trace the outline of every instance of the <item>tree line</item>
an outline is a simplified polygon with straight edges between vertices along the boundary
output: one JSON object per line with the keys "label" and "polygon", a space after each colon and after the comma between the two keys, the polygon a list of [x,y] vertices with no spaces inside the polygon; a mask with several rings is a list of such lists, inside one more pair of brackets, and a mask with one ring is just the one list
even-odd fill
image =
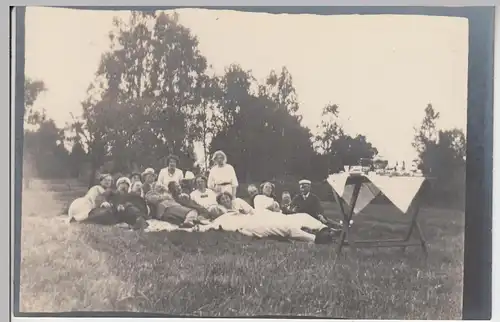
{"label": "tree line", "polygon": [[[109,34],[110,47],[103,55],[82,105],[82,114],[60,129],[41,111],[34,112],[32,107],[38,95],[47,90],[42,81],[25,79],[25,122],[33,125],[35,129],[25,131],[24,150],[26,160],[36,159],[34,172],[40,177],[71,176],[86,176],[86,180],[93,181],[97,172],[103,171],[127,173],[149,167],[158,169],[164,166],[164,158],[171,153],[178,155],[183,169],[197,172],[205,170],[210,166],[209,155],[220,148],[225,151],[242,182],[258,182],[264,180],[285,180],[289,178],[307,177],[317,181],[322,180],[330,173],[339,171],[346,164],[357,164],[361,158],[372,158],[379,151],[362,135],[351,136],[345,133],[338,119],[341,107],[331,103],[323,108],[322,122],[318,126],[318,135],[314,136],[309,128],[303,126],[299,103],[292,76],[285,66],[277,70],[271,70],[263,82],[257,81],[251,71],[235,64],[226,67],[222,76],[212,73],[209,63],[200,50],[197,37],[186,27],[180,24],[178,14],[132,12],[128,19],[113,19],[113,29]],[[449,178],[453,177],[451,167],[438,165],[450,159],[454,167],[464,172],[464,160],[458,162],[458,149],[465,151],[465,139],[461,131],[435,131],[435,122],[439,114],[428,114],[429,104],[421,130],[417,129],[414,147],[418,150],[423,172]],[[202,146],[203,161],[195,153],[195,145]],[[70,152],[63,146],[69,140],[73,146]]]}

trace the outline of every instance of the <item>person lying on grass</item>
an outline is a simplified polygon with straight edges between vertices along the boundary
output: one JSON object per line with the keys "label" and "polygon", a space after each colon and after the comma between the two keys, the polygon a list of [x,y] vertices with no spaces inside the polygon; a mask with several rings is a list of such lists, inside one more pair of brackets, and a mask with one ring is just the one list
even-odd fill
{"label": "person lying on grass", "polygon": [[281,212],[280,206],[274,193],[275,187],[271,182],[264,182],[261,186],[261,194],[257,195],[254,200],[254,208],[257,210],[261,210],[266,209],[275,212]]}
{"label": "person lying on grass", "polygon": [[[238,232],[248,236],[259,238],[275,238],[283,240],[294,240],[320,244],[333,242],[334,236],[339,232],[330,228],[318,220],[305,213],[289,216],[267,210],[263,210],[259,211],[255,210],[250,215],[242,215],[237,211],[230,211],[222,215],[207,225],[198,225],[191,229],[191,231],[204,232],[211,230],[218,230],[234,232]],[[220,203],[227,203],[224,199]]]}
{"label": "person lying on grass", "polygon": [[99,184],[94,186],[88,190],[85,196],[75,199],[70,205],[68,210],[69,222],[76,221],[82,221],[88,218],[90,211],[95,208],[99,207],[105,202],[107,197],[106,194],[110,192],[113,181],[112,175],[107,174],[103,174],[99,176]]}
{"label": "person lying on grass", "polygon": [[147,227],[148,209],[145,200],[136,192],[129,192],[131,183],[127,177],[122,177],[117,180],[116,187],[116,191],[111,192],[107,198],[107,200],[101,204],[101,207],[95,208],[89,213],[89,217],[84,222],[108,225],[113,225],[121,223],[125,223],[134,229],[143,229]]}
{"label": "person lying on grass", "polygon": [[207,178],[199,174],[195,179],[196,189],[191,192],[190,195],[191,200],[192,200],[209,211],[213,213],[216,209],[218,205],[217,198],[217,194],[212,190],[207,188]]}
{"label": "person lying on grass", "polygon": [[251,215],[254,213],[254,209],[247,203],[243,199],[239,198],[233,198],[230,192],[225,191],[217,196],[218,209],[219,215],[230,213],[235,214]]}
{"label": "person lying on grass", "polygon": [[256,185],[252,184],[250,184],[247,188],[248,197],[247,198],[248,204],[252,207],[254,207],[255,206],[254,201],[256,197],[259,193],[259,191]]}
{"label": "person lying on grass", "polygon": [[156,211],[152,214],[155,219],[166,221],[172,224],[181,226],[182,227],[193,227],[196,221],[206,222],[206,219],[199,215],[202,214],[209,214],[208,210],[191,200],[189,196],[181,191],[180,185],[175,181],[170,181],[167,188],[157,183],[146,195],[147,202],[153,204]]}

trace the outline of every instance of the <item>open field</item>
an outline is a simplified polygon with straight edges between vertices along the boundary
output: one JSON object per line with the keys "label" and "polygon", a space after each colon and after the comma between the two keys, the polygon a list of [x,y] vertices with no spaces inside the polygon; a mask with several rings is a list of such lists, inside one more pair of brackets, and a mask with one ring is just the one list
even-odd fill
{"label": "open field", "polygon": [[[340,256],[334,266],[335,254],[331,245],[308,245],[304,243],[288,243],[269,240],[256,240],[237,234],[217,232],[199,233],[166,232],[150,233],[137,233],[114,227],[103,227],[91,225],[67,224],[62,220],[61,210],[74,198],[84,193],[84,188],[74,183],[35,181],[31,190],[23,191],[22,248],[20,310],[26,312],[111,311],[159,312],[176,315],[213,316],[290,315],[315,316],[338,318],[431,319],[461,319],[463,260],[463,212],[425,208],[421,210],[421,224],[429,244],[429,256],[425,261],[419,248],[409,249],[404,253],[399,249],[346,249],[347,256]],[[355,219],[356,235],[368,239],[384,236],[397,237],[405,233],[404,218],[396,210],[386,205],[373,205]],[[339,216],[334,203],[324,203],[331,217]]]}

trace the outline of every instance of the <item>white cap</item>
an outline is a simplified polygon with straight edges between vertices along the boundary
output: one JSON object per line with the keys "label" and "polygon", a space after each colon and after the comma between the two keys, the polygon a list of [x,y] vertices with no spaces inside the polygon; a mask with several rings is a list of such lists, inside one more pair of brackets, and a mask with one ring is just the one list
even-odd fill
{"label": "white cap", "polygon": [[129,187],[131,186],[131,182],[129,178],[125,177],[123,177],[119,178],[116,182],[116,186],[118,186],[122,183],[126,183],[130,186]]}
{"label": "white cap", "polygon": [[189,180],[195,179],[195,174],[194,176],[193,172],[189,171],[186,171],[185,174],[184,179]]}
{"label": "white cap", "polygon": [[299,181],[299,185],[306,184],[307,184],[311,185],[311,181],[306,179],[301,180]]}
{"label": "white cap", "polygon": [[153,175],[155,174],[155,170],[152,168],[148,168],[144,170],[142,174],[142,176],[148,175],[149,174],[153,174]]}

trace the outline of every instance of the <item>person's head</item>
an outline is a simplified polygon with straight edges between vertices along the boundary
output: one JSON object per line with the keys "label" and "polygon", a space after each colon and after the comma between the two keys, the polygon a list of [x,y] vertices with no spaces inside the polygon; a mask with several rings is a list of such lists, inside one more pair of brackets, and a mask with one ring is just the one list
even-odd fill
{"label": "person's head", "polygon": [[177,181],[172,181],[168,183],[168,191],[172,194],[180,194],[182,191],[182,189],[180,185]]}
{"label": "person's head", "polygon": [[286,191],[285,190],[282,194],[282,203],[287,204],[289,204],[291,201],[291,196],[290,192]]}
{"label": "person's head", "polygon": [[206,189],[207,185],[207,181],[206,177],[202,176],[203,175],[198,175],[195,180],[195,184],[197,189],[202,191]]}
{"label": "person's head", "polygon": [[131,182],[129,178],[125,177],[120,177],[116,182],[116,187],[117,191],[123,193],[128,192],[129,189],[131,185]]}
{"label": "person's head", "polygon": [[252,197],[258,194],[258,189],[256,185],[252,184],[251,184],[247,187],[248,195]]}
{"label": "person's head", "polygon": [[174,169],[178,166],[179,162],[179,158],[175,155],[169,155],[166,160],[167,165],[170,169]]}
{"label": "person's head", "polygon": [[152,168],[147,168],[142,174],[142,178],[144,182],[145,183],[152,184],[155,180],[156,179],[155,170]]}
{"label": "person's head", "polygon": [[217,196],[217,203],[221,205],[228,209],[231,209],[232,207],[232,195],[228,192],[223,192]]}
{"label": "person's head", "polygon": [[223,165],[227,162],[227,157],[225,153],[221,150],[214,152],[212,159],[216,165],[222,166]]}
{"label": "person's head", "polygon": [[310,192],[311,190],[311,181],[309,180],[304,179],[299,181],[299,187],[300,191],[302,194],[306,194]]}
{"label": "person's head", "polygon": [[103,174],[99,176],[99,183],[103,188],[108,189],[110,188],[113,182],[113,177],[109,174]]}
{"label": "person's head", "polygon": [[142,182],[141,174],[135,172],[131,174],[130,179],[132,183],[137,182]]}
{"label": "person's head", "polygon": [[140,196],[141,192],[142,184],[140,181],[135,181],[134,183],[133,181],[130,191],[132,193],[139,194]]}
{"label": "person's head", "polygon": [[273,195],[274,191],[274,184],[273,184],[270,182],[265,182],[260,186],[261,189],[261,193],[269,197]]}

